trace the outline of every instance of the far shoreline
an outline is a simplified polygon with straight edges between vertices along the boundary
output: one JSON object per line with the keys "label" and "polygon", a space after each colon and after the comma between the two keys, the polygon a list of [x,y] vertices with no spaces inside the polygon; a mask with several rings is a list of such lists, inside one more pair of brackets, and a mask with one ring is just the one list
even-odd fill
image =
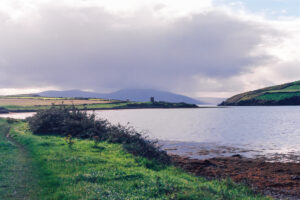
{"label": "far shoreline", "polygon": [[[122,107],[116,108],[118,107],[112,108],[90,108],[80,109],[81,111],[85,111],[102,110],[128,110],[145,109],[195,109],[212,108],[227,108],[227,106],[200,106],[202,105],[195,107],[154,107],[156,106],[150,107]],[[7,109],[8,112],[6,112],[0,113],[1,114],[18,113],[36,112],[40,110],[46,110],[44,109],[32,109],[20,110],[22,109],[16,110],[11,110]]]}

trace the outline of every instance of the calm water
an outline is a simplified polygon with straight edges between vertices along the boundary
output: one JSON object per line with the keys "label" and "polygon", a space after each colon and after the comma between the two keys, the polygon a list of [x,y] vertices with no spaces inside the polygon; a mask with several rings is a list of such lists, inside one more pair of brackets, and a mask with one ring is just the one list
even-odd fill
{"label": "calm water", "polygon": [[[300,107],[292,106],[284,107],[239,107],[217,108],[187,109],[145,109],[123,110],[95,111],[98,117],[107,119],[113,123],[119,123],[125,125],[129,123],[139,131],[145,131],[151,138],[159,140],[169,152],[171,152],[198,158],[204,158],[216,156],[232,155],[238,153],[249,157],[264,155],[275,158],[282,159],[290,159],[295,160],[299,159],[300,151]],[[31,115],[33,114],[14,114],[14,117],[22,118],[26,115]]]}

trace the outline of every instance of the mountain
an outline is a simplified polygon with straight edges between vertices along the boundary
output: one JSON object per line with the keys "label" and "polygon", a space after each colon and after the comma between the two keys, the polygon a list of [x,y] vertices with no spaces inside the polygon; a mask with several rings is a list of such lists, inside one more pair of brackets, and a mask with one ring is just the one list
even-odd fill
{"label": "mountain", "polygon": [[182,102],[194,104],[204,104],[204,102],[185,96],[169,92],[150,89],[123,89],[115,92],[102,94],[101,93],[87,92],[79,90],[56,91],[47,91],[39,93],[37,94],[41,96],[52,97],[73,97],[96,98],[101,98],[110,99],[125,100],[129,99],[131,101],[140,101],[144,102],[146,101],[150,101],[150,97],[155,97],[156,102],[157,101],[178,102]]}
{"label": "mountain", "polygon": [[169,92],[162,91],[150,89],[124,89],[108,94],[107,93],[107,97],[111,99],[115,99],[124,100],[129,99],[133,101],[142,101],[142,102],[151,100],[150,99],[150,97],[155,97],[156,102],[157,101],[178,102],[182,102],[196,104],[200,104],[204,103],[186,96],[176,94]]}
{"label": "mountain", "polygon": [[300,105],[300,81],[295,81],[297,82],[293,82],[275,86],[260,89],[240,94],[234,96],[228,99],[220,104],[222,106],[244,106],[267,105]]}
{"label": "mountain", "polygon": [[63,91],[49,90],[50,91],[46,91],[38,93],[37,95],[47,97],[56,97],[73,98],[77,97],[86,98],[104,98],[105,94],[101,94],[92,92],[88,92],[79,90],[67,90]]}

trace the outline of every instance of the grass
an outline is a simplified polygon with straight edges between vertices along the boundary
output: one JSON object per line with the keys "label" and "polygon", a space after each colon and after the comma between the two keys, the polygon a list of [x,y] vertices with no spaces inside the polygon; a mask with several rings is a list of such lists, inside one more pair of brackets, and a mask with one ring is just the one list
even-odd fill
{"label": "grass", "polygon": [[296,96],[300,96],[300,92],[292,92],[282,93],[284,92],[280,93],[279,92],[275,93],[267,93],[261,96],[257,97],[256,98],[256,99],[270,101],[278,101],[289,98]]}
{"label": "grass", "polygon": [[[100,103],[98,104],[91,104],[79,105],[75,105],[76,108],[81,109],[105,109],[114,108],[122,106],[125,106],[130,103]],[[9,105],[4,105],[0,107],[2,107],[7,109],[11,111],[26,111],[30,110],[34,111],[41,110],[49,109],[51,106],[52,105],[44,106],[27,106]],[[71,107],[70,105],[69,107]]]}
{"label": "grass", "polygon": [[280,90],[272,90],[267,92],[270,93],[275,93],[282,92],[280,93],[284,92],[288,93],[289,92],[300,92],[300,85],[294,85],[287,87]]}
{"label": "grass", "polygon": [[[260,89],[243,93],[241,94],[236,95],[228,99],[220,105],[294,105],[298,105],[297,99],[300,94],[300,81],[296,81],[294,82],[288,83]],[[293,98],[291,97],[297,97],[292,100],[289,98]]]}
{"label": "grass", "polygon": [[12,188],[13,187],[9,187],[8,181],[12,180],[13,175],[14,174],[9,171],[14,171],[16,161],[15,158],[18,153],[16,147],[5,138],[6,133],[7,135],[8,128],[6,124],[5,125],[3,121],[1,121],[0,126],[1,126],[0,135],[0,178],[1,182],[0,183],[0,193],[0,197],[4,198],[8,198],[11,193],[13,193]]}
{"label": "grass", "polygon": [[[96,147],[93,141],[87,140],[74,139],[74,144],[70,146],[66,142],[64,138],[55,136],[41,136],[33,135],[28,129],[27,123],[22,122],[18,122],[11,125],[10,134],[15,140],[26,148],[31,156],[40,180],[40,185],[43,189],[38,198],[41,199],[66,199],[70,200],[74,199],[129,200],[149,200],[160,199],[192,200],[243,199],[247,200],[262,199],[269,199],[253,193],[247,186],[236,184],[229,180],[218,181],[216,180],[209,181],[203,178],[194,176],[184,172],[180,169],[170,166],[162,165],[154,161],[150,161],[144,158],[134,156],[128,153],[118,144],[110,144],[106,142],[100,142]],[[16,156],[17,152],[13,149],[7,153],[12,157],[6,159],[11,160],[13,156]],[[7,165],[11,168],[13,165]]]}
{"label": "grass", "polygon": [[37,195],[42,190],[38,188],[39,180],[38,182],[37,176],[34,170],[34,166],[27,154],[25,150],[8,139],[6,136],[9,130],[8,124],[2,119],[0,119],[0,199],[10,200],[11,199],[29,199],[34,200]]}
{"label": "grass", "polygon": [[15,106],[50,106],[53,104],[62,104],[62,103],[66,105],[81,105],[96,104],[115,103],[118,101],[101,100],[99,99],[96,100],[82,99],[67,99],[69,98],[63,99],[53,99],[38,97],[40,98],[30,98],[24,97],[26,98],[22,98],[18,97],[20,98],[0,98],[0,106],[14,105]]}

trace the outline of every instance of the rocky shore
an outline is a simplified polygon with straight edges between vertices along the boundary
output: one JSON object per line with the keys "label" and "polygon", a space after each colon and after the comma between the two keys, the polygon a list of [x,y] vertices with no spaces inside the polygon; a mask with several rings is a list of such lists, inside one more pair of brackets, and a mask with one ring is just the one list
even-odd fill
{"label": "rocky shore", "polygon": [[193,174],[211,179],[212,178],[221,179],[230,177],[229,178],[238,183],[245,183],[257,191],[273,197],[277,199],[287,199],[291,200],[300,199],[300,163],[292,163],[268,162],[263,159],[254,159],[244,158],[238,154],[231,157],[222,157],[203,160],[193,159],[176,155],[172,155],[172,159],[174,164]]}

